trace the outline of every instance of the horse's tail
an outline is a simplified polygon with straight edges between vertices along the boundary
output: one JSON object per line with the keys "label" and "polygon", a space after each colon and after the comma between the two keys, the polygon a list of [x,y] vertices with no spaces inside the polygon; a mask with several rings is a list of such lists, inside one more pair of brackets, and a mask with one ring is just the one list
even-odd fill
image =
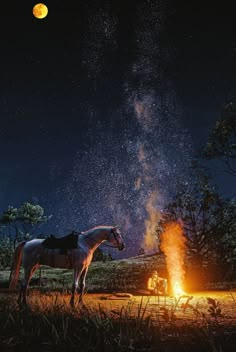
{"label": "horse's tail", "polygon": [[10,276],[9,281],[9,288],[10,290],[14,290],[16,287],[18,280],[20,268],[22,257],[22,251],[26,241],[23,241],[19,243],[15,250],[13,260]]}

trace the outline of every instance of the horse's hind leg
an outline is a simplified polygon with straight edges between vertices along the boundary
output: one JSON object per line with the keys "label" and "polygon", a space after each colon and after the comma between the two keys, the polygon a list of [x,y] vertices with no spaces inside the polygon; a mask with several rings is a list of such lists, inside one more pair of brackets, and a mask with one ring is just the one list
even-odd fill
{"label": "horse's hind leg", "polygon": [[86,267],[81,274],[80,279],[80,291],[79,302],[82,302],[83,297],[85,288],[85,281],[88,269],[88,267]]}
{"label": "horse's hind leg", "polygon": [[28,286],[33,274],[37,268],[37,265],[34,266],[29,268],[25,268],[24,271],[24,277],[22,281],[21,282],[20,288],[20,292],[18,300],[18,303],[21,304],[26,305],[26,299]]}
{"label": "horse's hind leg", "polygon": [[79,268],[75,268],[74,271],[73,280],[72,291],[72,295],[70,301],[71,306],[74,306],[75,292],[77,291],[78,285],[78,281],[80,277],[83,270],[83,267]]}

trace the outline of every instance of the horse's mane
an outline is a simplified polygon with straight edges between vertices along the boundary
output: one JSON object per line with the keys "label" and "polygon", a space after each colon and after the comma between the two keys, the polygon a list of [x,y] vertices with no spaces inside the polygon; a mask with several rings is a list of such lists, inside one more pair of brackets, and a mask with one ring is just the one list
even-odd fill
{"label": "horse's mane", "polygon": [[96,226],[87,230],[82,232],[82,235],[88,235],[92,233],[96,230],[102,229],[107,230],[105,229],[110,229],[114,228],[114,226],[100,225],[98,226]]}

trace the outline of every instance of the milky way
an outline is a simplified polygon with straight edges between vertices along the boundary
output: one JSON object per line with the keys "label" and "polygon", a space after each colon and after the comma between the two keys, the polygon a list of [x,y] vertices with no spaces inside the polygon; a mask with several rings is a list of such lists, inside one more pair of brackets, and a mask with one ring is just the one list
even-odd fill
{"label": "milky way", "polygon": [[[82,152],[78,142],[78,151],[74,157],[73,164],[67,172],[66,181],[55,191],[53,196],[55,201],[59,206],[58,212],[53,220],[62,234],[72,229],[81,230],[100,224],[119,224],[127,244],[126,256],[135,255],[142,243],[145,232],[145,221],[148,215],[147,210],[147,204],[152,194],[156,194],[153,205],[159,212],[174,194],[179,181],[188,180],[188,170],[191,154],[191,142],[188,133],[180,123],[181,108],[177,102],[174,88],[171,83],[171,77],[165,72],[167,65],[171,65],[172,48],[167,49],[160,46],[159,35],[165,28],[165,20],[169,10],[163,2],[149,1],[143,1],[141,6],[136,9],[137,19],[133,35],[135,54],[123,75],[121,98],[116,107],[108,112],[109,118],[98,117],[95,103],[88,101],[87,144]],[[96,83],[103,68],[104,57],[103,53],[110,46],[114,52],[117,42],[118,18],[108,10],[100,10],[99,15],[88,19],[88,36],[89,40],[84,47],[83,58],[83,64],[87,70],[89,79]]]}

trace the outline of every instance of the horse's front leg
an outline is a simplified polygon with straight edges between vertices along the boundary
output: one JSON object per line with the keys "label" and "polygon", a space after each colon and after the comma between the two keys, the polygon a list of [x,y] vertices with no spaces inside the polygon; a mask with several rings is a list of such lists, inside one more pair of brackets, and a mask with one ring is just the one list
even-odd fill
{"label": "horse's front leg", "polygon": [[83,271],[81,274],[80,281],[80,289],[79,302],[83,302],[82,301],[84,295],[85,285],[85,281],[88,270],[88,265]]}
{"label": "horse's front leg", "polygon": [[70,301],[71,306],[74,306],[75,294],[76,290],[77,292],[78,285],[78,281],[80,277],[83,270],[83,267],[79,267],[81,268],[75,268],[74,271],[73,279],[72,290],[72,295]]}

